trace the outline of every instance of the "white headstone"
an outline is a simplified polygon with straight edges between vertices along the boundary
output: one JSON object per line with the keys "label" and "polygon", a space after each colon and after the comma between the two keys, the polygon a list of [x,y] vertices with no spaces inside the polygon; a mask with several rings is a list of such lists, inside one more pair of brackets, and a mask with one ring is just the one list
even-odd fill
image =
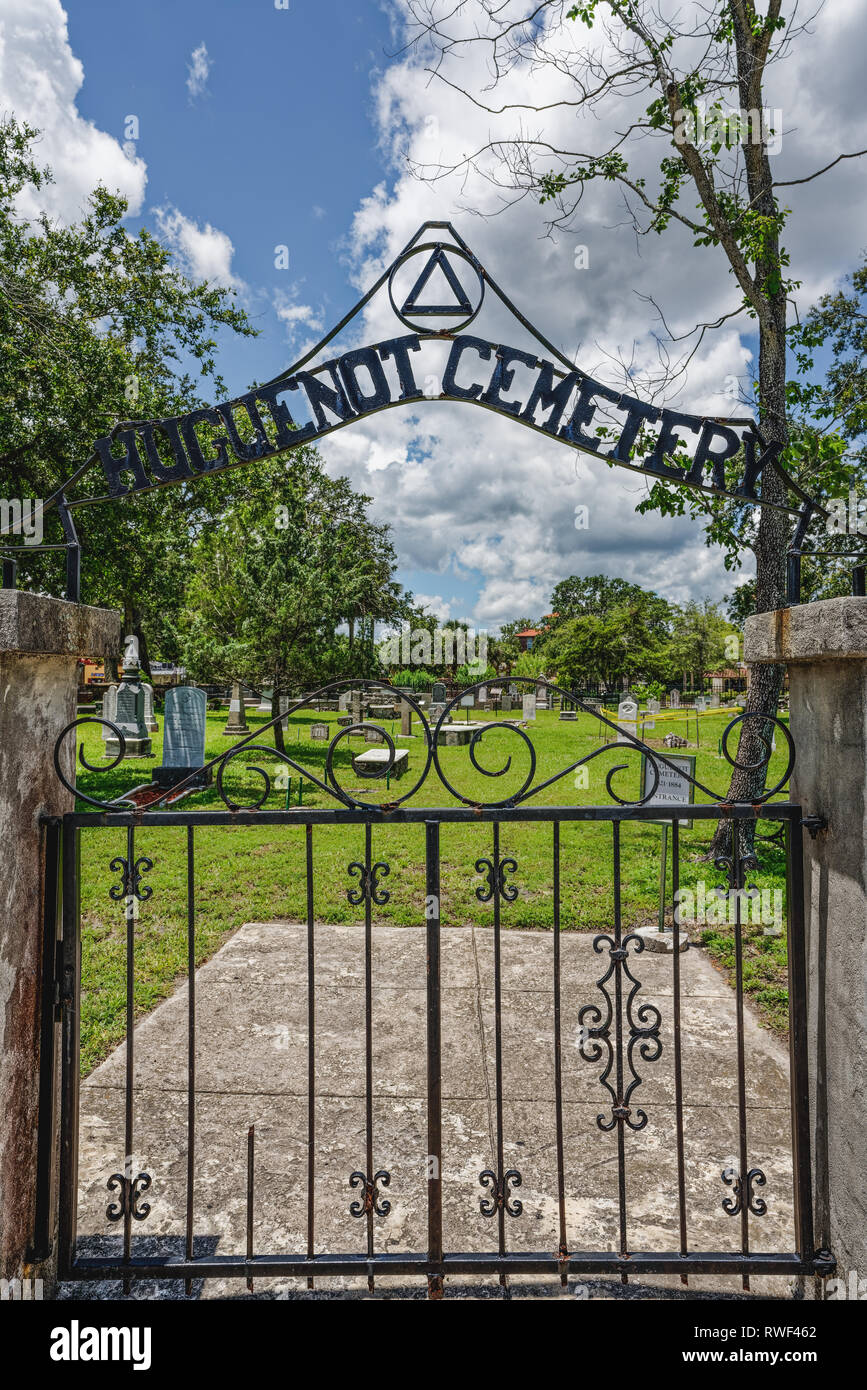
{"label": "white headstone", "polygon": [[[102,718],[111,720],[113,723],[116,715],[117,693],[117,684],[110,684],[104,692],[102,708]],[[111,732],[104,724],[101,731],[103,739],[105,740],[111,737]]]}
{"label": "white headstone", "polygon": [[[635,701],[631,699],[625,699],[620,702],[618,706],[617,724],[622,731],[633,738],[637,738],[637,727],[638,707]],[[628,742],[628,739],[618,738],[617,742]]]}
{"label": "white headstone", "polygon": [[273,698],[274,691],[272,687],[264,687],[261,693],[260,703],[258,707],[259,711],[268,714],[272,714]]}
{"label": "white headstone", "polygon": [[523,721],[536,720],[536,694],[533,692],[523,694],[522,701],[522,717]]}
{"label": "white headstone", "polygon": [[146,728],[151,733],[158,732],[158,724],[154,712],[154,696],[153,687],[148,683],[142,681],[142,689],[144,693],[144,720]]}
{"label": "white headstone", "polygon": [[676,689],[669,692],[669,708],[680,708],[681,694],[679,690]]}
{"label": "white headstone", "polygon": [[659,700],[654,697],[647,700],[647,710],[649,714],[659,713],[661,708]]}
{"label": "white headstone", "polygon": [[327,723],[313,723],[310,727],[310,739],[320,741],[327,741],[329,737],[329,727]]}

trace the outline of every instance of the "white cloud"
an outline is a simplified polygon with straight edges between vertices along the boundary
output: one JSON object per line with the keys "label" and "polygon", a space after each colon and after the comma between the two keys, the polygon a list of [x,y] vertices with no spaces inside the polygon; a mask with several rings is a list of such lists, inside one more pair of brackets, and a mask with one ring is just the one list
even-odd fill
{"label": "white cloud", "polygon": [[[634,514],[647,486],[639,477],[579,455],[544,436],[474,407],[431,403],[384,413],[334,434],[321,445],[333,471],[348,473],[356,487],[373,495],[377,514],[392,524],[402,567],[436,575],[474,571],[483,576],[472,620],[480,627],[547,609],[553,584],[566,575],[606,572],[654,587],[675,601],[706,594],[719,598],[752,570],[749,560],[737,576],[725,572],[720,550],[706,548],[699,522]],[[394,176],[374,187],[356,210],[347,247],[359,291],[369,286],[426,220],[452,220],[486,267],[538,328],[589,373],[623,387],[622,362],[631,365],[631,394],[645,395],[657,361],[658,314],[645,297],[650,290],[675,334],[732,309],[738,291],[718,252],[693,248],[691,234],[675,225],[665,236],[635,240],[616,188],[594,184],[584,198],[572,237],[544,238],[544,212],[532,198],[504,210],[501,190],[482,177],[447,176],[430,186],[407,173],[407,160],[449,164],[503,131],[498,123],[425,73],[423,59],[411,51],[377,74],[376,108],[379,137]],[[836,151],[867,146],[856,26],[861,21],[852,0],[828,0],[813,37],[801,42],[797,61],[775,65],[769,77],[768,103],[783,109],[786,132],[778,166],[783,179],[814,171]],[[786,189],[793,214],[787,233],[801,310],[856,262],[867,205],[863,172],[854,160],[827,176],[831,183]],[[676,394],[678,408],[698,413],[748,413],[729,392],[732,379],[749,389],[752,321],[745,319],[706,336]],[[555,73],[514,71],[504,91],[481,96],[492,105],[523,100],[542,106],[558,97],[563,79]],[[443,74],[479,95],[490,79],[482,44],[447,57]],[[471,333],[525,347],[526,335],[491,294]],[[355,340],[374,343],[398,331],[384,291],[367,306]],[[581,149],[583,134],[572,111],[548,111],[538,122],[553,145]],[[636,174],[652,177],[660,149],[647,140],[636,147]],[[475,23],[481,7],[447,5],[455,23]],[[607,134],[598,108],[585,139],[600,148]],[[575,530],[574,509],[579,502],[590,506],[590,530]],[[589,247],[590,269],[578,270],[574,258],[575,242]],[[621,104],[610,119],[624,129],[629,114]],[[407,0],[394,0],[390,11],[400,21]]]}
{"label": "white cloud", "polygon": [[[145,161],[124,151],[120,141],[80,116],[75,103],[84,78],[83,66],[70,48],[66,14],[59,0],[4,0],[0,17],[0,110],[39,129],[43,134],[35,149],[36,163],[51,165],[56,180],[37,196],[23,195],[20,210],[26,218],[43,209],[67,223],[81,216],[88,195],[99,182],[128,199],[130,215],[140,212],[147,179]],[[124,132],[119,118],[119,137]]]}
{"label": "white cloud", "polygon": [[158,233],[174,253],[184,271],[191,279],[241,291],[246,289],[244,282],[232,272],[233,244],[227,234],[207,223],[203,228],[169,204],[153,209]]}
{"label": "white cloud", "polygon": [[206,92],[208,79],[212,65],[204,40],[200,45],[193,50],[188,67],[188,75],[186,85],[191,99],[195,99]]}

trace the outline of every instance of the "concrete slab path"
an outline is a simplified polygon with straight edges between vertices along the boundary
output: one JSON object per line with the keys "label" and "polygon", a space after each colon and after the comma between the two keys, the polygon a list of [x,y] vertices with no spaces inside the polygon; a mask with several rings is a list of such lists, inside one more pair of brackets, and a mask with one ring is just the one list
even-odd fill
{"label": "concrete slab path", "polygon": [[[303,924],[247,923],[196,973],[197,1065],[195,1221],[197,1253],[244,1253],[247,1128],[256,1126],[255,1251],[285,1253],[305,1250],[307,1139],[307,932]],[[425,934],[420,928],[373,928],[373,1070],[375,1166],[389,1169],[391,1212],[375,1224],[378,1250],[426,1249]],[[487,1251],[496,1247],[496,1223],[481,1216],[479,1172],[495,1164],[494,993],[492,932],[484,927],[442,931],[444,1248]],[[556,1250],[558,1244],[553,1047],[552,934],[509,930],[502,937],[505,1165],[521,1169],[523,1216],[507,1222],[510,1249]],[[316,1010],[316,1248],[333,1252],[364,1250],[364,1222],[350,1217],[349,1173],[364,1166],[364,927],[321,924],[315,930]],[[739,1249],[740,1222],[723,1212],[721,1172],[738,1152],[735,998],[699,948],[680,956],[688,1237],[692,1249]],[[609,958],[594,952],[591,935],[563,933],[562,944],[563,1076],[567,1225],[572,1249],[618,1249],[617,1139],[596,1126],[597,1114],[610,1115],[610,1098],[577,1046],[578,1010],[602,999],[596,984]],[[182,1250],[186,1205],[187,1103],[187,988],[185,984],[135,1028],[135,1165],[152,1175],[151,1214],[134,1232],[135,1251]],[[625,1133],[630,1248],[678,1249],[671,957],[643,953],[632,966],[643,986],[637,1000],[660,1008],[662,1053],[655,1063],[636,1061],[643,1079],[631,1102],[649,1115],[645,1130]],[[767,1215],[749,1220],[755,1250],[794,1250],[787,1053],[750,1013],[746,1014],[748,1161],[765,1172]],[[105,1219],[107,1177],[122,1167],[125,1052],[120,1046],[83,1084],[81,1105],[79,1238],[83,1249],[107,1253],[118,1248],[118,1227]],[[639,1283],[655,1297],[739,1294],[740,1280],[728,1277],[697,1277],[685,1291],[677,1280],[648,1276]],[[566,1297],[623,1296],[618,1282],[572,1279]],[[309,1297],[302,1281],[261,1280],[251,1297]],[[564,1296],[558,1280],[512,1279],[514,1296]],[[239,1280],[196,1283],[195,1297],[250,1297]],[[378,1279],[381,1296],[422,1296],[424,1280]],[[365,1282],[321,1281],[322,1296],[366,1296]],[[135,1284],[136,1297],[183,1297],[182,1284]],[[753,1279],[753,1294],[788,1297],[788,1280]],[[119,1285],[74,1286],[64,1296],[120,1297]],[[480,1279],[450,1280],[446,1292],[484,1297]]]}

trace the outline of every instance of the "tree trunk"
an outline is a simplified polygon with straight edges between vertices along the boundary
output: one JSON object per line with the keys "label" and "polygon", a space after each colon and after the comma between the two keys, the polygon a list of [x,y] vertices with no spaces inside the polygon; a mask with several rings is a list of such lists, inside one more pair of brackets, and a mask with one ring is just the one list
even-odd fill
{"label": "tree trunk", "polygon": [[[282,725],[282,720],[279,719],[273,726],[273,733],[275,748],[278,752],[285,753],[285,746],[284,733]],[[280,712],[280,687],[275,684],[272,699],[272,717]]]}

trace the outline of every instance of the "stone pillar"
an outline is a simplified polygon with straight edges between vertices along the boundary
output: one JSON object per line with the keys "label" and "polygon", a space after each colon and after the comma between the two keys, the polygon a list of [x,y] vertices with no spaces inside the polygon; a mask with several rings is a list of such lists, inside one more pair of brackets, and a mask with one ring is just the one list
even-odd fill
{"label": "stone pillar", "polygon": [[805,917],[808,947],[808,1035],[813,1166],[815,1245],[836,1255],[838,1278],[848,1281],[850,1272],[867,1273],[867,941],[867,598],[847,596],[751,617],[745,627],[745,659],[750,664],[785,662],[789,674],[790,726],[796,751],[791,797],[803,806],[805,814],[827,817],[827,828],[804,836]]}
{"label": "stone pillar", "polygon": [[[65,726],[75,720],[79,657],[96,656],[120,646],[120,617],[114,613],[11,589],[0,591],[0,1117],[0,1278],[51,1277],[51,1266],[34,1272],[29,1266],[34,1217],[37,1154],[45,835],[42,816],[57,816],[73,808],[73,798],[59,783],[53,765],[54,742]],[[74,778],[75,740],[70,736],[61,756],[68,779]]]}

